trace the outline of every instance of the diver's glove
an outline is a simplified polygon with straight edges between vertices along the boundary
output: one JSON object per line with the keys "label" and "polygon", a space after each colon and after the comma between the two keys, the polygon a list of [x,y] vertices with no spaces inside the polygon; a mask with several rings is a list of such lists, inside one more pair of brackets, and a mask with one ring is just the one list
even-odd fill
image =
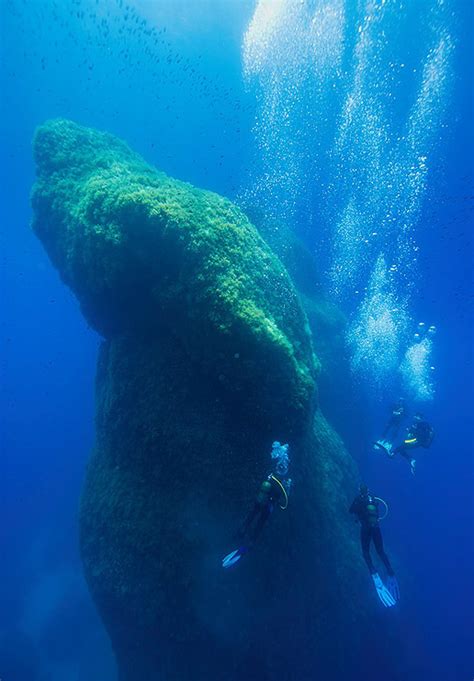
{"label": "diver's glove", "polygon": [[222,561],[222,568],[228,568],[237,563],[248,549],[244,546],[239,548],[226,555]]}
{"label": "diver's glove", "polygon": [[385,586],[377,572],[371,575],[376,588],[377,594],[380,600],[386,608],[395,605],[395,600],[389,590]]}
{"label": "diver's glove", "polygon": [[387,588],[390,593],[395,601],[398,601],[400,598],[400,594],[398,582],[395,576],[396,575],[389,575],[387,579]]}

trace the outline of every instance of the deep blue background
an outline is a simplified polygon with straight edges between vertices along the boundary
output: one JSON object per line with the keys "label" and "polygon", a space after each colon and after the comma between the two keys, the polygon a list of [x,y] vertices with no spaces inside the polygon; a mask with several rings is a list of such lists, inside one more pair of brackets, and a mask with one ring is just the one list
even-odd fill
{"label": "deep blue background", "polygon": [[[35,176],[30,145],[35,127],[49,117],[62,116],[118,134],[156,166],[174,176],[234,197],[245,181],[251,156],[255,98],[243,86],[241,71],[241,39],[254,8],[253,1],[142,3],[140,16],[120,2],[26,2],[5,0],[0,4],[2,117],[0,129],[2,149],[0,218],[1,240],[1,453],[0,676],[6,681],[107,681],[114,678],[114,657],[83,583],[77,545],[77,508],[85,464],[93,442],[95,357],[100,339],[85,324],[76,301],[62,283],[30,229],[29,193]],[[371,487],[390,502],[391,512],[384,526],[386,541],[404,575],[401,632],[410,661],[410,679],[425,678],[442,681],[473,678],[473,463],[472,406],[473,402],[472,239],[474,189],[472,166],[472,3],[452,3],[456,20],[455,82],[445,139],[440,148],[417,236],[421,249],[416,315],[439,328],[436,340],[437,397],[427,412],[438,433],[432,449],[420,458],[419,475],[413,480],[403,463],[377,458],[360,435],[360,423],[350,424],[348,443]],[[367,415],[364,427],[375,434],[392,397]],[[136,16],[162,31],[157,35],[141,30]]]}

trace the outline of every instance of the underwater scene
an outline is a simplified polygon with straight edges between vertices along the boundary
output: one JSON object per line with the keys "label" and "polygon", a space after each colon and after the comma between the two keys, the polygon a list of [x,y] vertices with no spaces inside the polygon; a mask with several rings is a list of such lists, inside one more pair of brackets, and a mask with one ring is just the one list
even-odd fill
{"label": "underwater scene", "polygon": [[469,0],[0,0],[1,192],[0,681],[471,681],[474,677],[474,612],[473,125],[474,3]]}

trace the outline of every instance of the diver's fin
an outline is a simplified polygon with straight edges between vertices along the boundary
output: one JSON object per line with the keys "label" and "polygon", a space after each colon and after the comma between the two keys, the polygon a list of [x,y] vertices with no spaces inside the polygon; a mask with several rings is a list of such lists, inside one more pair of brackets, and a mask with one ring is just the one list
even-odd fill
{"label": "diver's fin", "polygon": [[393,456],[392,449],[392,445],[389,441],[383,440],[378,440],[373,445],[375,450],[379,450],[389,456]]}
{"label": "diver's fin", "polygon": [[222,568],[226,568],[230,567],[239,561],[244,553],[246,552],[247,548],[244,546],[233,551],[225,556],[222,562]]}
{"label": "diver's fin", "polygon": [[398,582],[395,576],[396,575],[389,575],[387,579],[387,588],[390,593],[395,601],[397,602],[400,598],[400,592]]}
{"label": "diver's fin", "polygon": [[416,461],[417,460],[413,459],[410,462],[410,466],[412,475],[415,475]]}
{"label": "diver's fin", "polygon": [[378,573],[373,573],[372,577],[377,593],[378,597],[385,607],[389,607],[394,606],[396,601],[390,592],[385,586],[382,581]]}

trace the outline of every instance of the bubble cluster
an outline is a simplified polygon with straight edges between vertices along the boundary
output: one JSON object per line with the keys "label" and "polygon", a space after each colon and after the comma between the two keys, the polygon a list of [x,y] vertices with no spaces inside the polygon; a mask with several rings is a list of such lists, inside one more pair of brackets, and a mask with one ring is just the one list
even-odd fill
{"label": "bubble cluster", "polygon": [[281,217],[291,224],[295,217],[312,215],[316,185],[327,204],[321,214],[326,222],[312,232],[316,250],[329,254],[327,287],[343,304],[354,321],[347,340],[352,350],[352,367],[374,387],[395,374],[406,352],[406,330],[416,289],[418,247],[416,231],[425,197],[432,160],[445,115],[452,75],[454,42],[449,31],[449,7],[443,0],[426,0],[422,7],[407,5],[399,0],[365,0],[354,7],[344,0],[259,0],[243,42],[244,74],[248,83],[256,86],[257,110],[254,128],[257,153],[243,201],[261,206],[267,215]]}
{"label": "bubble cluster", "polygon": [[[414,231],[417,224],[426,190],[431,153],[438,138],[446,106],[452,68],[453,41],[444,25],[438,2],[426,3],[430,20],[422,39],[426,45],[421,61],[412,63],[412,72],[408,80],[414,91],[413,100],[404,110],[398,100],[403,99],[401,89],[407,82],[398,75],[407,67],[403,60],[404,44],[396,49],[390,42],[394,27],[403,21],[396,16],[399,3],[367,1],[354,51],[353,77],[343,104],[333,152],[335,179],[334,184],[345,196],[344,205],[335,219],[333,254],[333,262],[329,270],[332,289],[338,295],[347,294],[353,286],[354,274],[360,271],[367,275],[372,270],[381,242],[390,254],[399,276],[401,294],[414,287],[416,276],[416,243]],[[377,248],[353,248],[349,263],[341,245],[341,234],[345,242],[350,237],[362,244],[370,244],[373,230],[380,236]],[[349,211],[353,224],[348,227],[347,218]],[[394,62],[394,52],[400,55]]]}
{"label": "bubble cluster", "polygon": [[338,74],[342,55],[344,23],[344,0],[329,0],[312,3],[287,0],[260,0],[244,37],[243,46],[244,75],[249,86],[256,85],[257,113],[254,126],[256,152],[248,185],[242,196],[242,202],[261,206],[269,216],[283,218],[291,224],[299,204],[307,204],[310,194],[310,188],[317,174],[318,154],[315,150],[321,137],[320,131],[325,119],[325,100],[330,94]]}
{"label": "bubble cluster", "polygon": [[[391,124],[395,102],[392,72],[395,65],[384,57],[386,36],[394,16],[389,11],[395,4],[368,2],[354,53],[355,63],[353,82],[344,104],[334,150],[334,157],[340,186],[347,188],[347,204],[336,221],[333,246],[333,261],[329,271],[332,291],[340,297],[363,285],[368,272],[373,271],[368,293],[356,313],[356,323],[349,333],[348,341],[352,349],[352,364],[375,388],[391,375],[395,379],[397,366],[403,360],[401,373],[410,393],[420,399],[428,399],[433,393],[428,355],[421,353],[429,343],[410,347],[404,354],[407,313],[416,282],[416,265],[417,251],[415,231],[426,191],[430,157],[442,123],[451,75],[452,38],[440,22],[438,3],[432,3],[432,27],[426,39],[434,44],[427,48],[421,64],[419,79],[414,71],[415,97],[405,116],[397,116],[398,127]],[[386,298],[380,296],[380,287],[373,283],[381,280],[377,251],[381,245],[390,257],[391,291]],[[389,308],[403,310],[403,323],[388,312]],[[375,243],[372,236],[374,229],[378,236]],[[406,65],[399,61],[398,69]]]}
{"label": "bubble cluster", "polygon": [[271,457],[275,462],[275,469],[277,474],[283,477],[287,476],[290,461],[289,456],[289,444],[282,444],[276,440],[272,445]]}
{"label": "bubble cluster", "polygon": [[383,255],[381,253],[378,258],[365,295],[358,309],[357,314],[349,329],[347,341],[351,351],[351,364],[353,371],[364,376],[370,376],[372,385],[377,392],[382,393],[389,389],[390,384],[399,367],[402,340],[407,332],[408,318],[405,309],[401,306],[395,291],[392,277]]}
{"label": "bubble cluster", "polygon": [[402,363],[400,368],[406,393],[415,401],[429,401],[433,399],[434,395],[434,385],[433,378],[434,368],[431,364],[431,360],[433,349],[433,340],[428,336],[419,342],[415,342],[407,349]]}

